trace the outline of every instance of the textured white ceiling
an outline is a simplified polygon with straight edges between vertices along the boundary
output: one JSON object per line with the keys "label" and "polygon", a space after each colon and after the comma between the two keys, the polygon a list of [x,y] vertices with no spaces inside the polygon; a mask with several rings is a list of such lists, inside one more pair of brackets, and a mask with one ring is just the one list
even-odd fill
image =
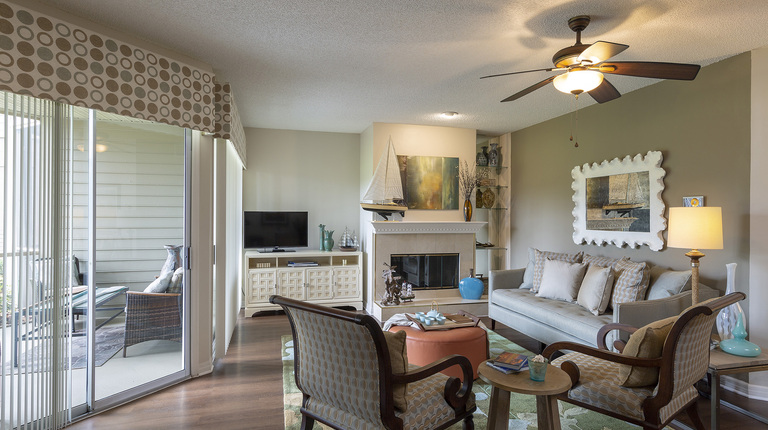
{"label": "textured white ceiling", "polygon": [[[617,61],[662,61],[706,64],[768,44],[768,0],[595,0],[573,1],[549,0],[179,0],[43,0],[47,4],[120,31],[127,32],[212,65],[220,82],[231,82],[244,126],[253,127],[359,133],[374,122],[385,122],[466,127],[493,134],[517,130],[566,113],[573,109],[569,97],[548,86],[511,103],[499,103],[502,99],[549,76],[544,72],[481,80],[479,76],[510,71],[550,67],[553,53],[575,42],[575,34],[566,25],[570,16],[589,14],[593,20],[581,37],[584,44],[602,40],[627,44],[631,47],[613,59]],[[620,92],[625,93],[657,81],[612,75],[610,80]],[[460,116],[448,121],[438,115],[444,111],[459,111]],[[581,97],[581,106],[593,103],[590,97]]]}

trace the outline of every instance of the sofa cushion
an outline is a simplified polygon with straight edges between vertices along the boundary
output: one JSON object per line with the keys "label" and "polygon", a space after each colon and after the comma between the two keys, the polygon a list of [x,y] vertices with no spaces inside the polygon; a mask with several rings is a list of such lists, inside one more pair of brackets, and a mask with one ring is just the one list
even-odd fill
{"label": "sofa cushion", "polygon": [[672,296],[678,294],[691,288],[691,277],[692,273],[690,269],[681,271],[676,271],[657,266],[653,266],[650,271],[650,283],[647,300],[653,300]]}
{"label": "sofa cushion", "polygon": [[563,261],[570,263],[580,263],[583,255],[583,253],[579,252],[575,254],[561,253],[546,251],[541,251],[534,248],[535,258],[534,268],[533,285],[531,289],[534,292],[538,292],[541,284],[542,275],[543,275],[544,264],[547,259]]}
{"label": "sofa cushion", "polygon": [[612,314],[594,315],[584,308],[575,303],[570,303],[538,297],[528,290],[510,289],[494,290],[493,303],[545,325],[594,345],[597,333],[602,326],[612,322]]}
{"label": "sofa cushion", "polygon": [[[405,331],[392,332],[384,331],[384,336],[389,352],[391,366],[393,374],[407,373],[408,369],[407,346],[406,341],[407,335]],[[407,384],[395,384],[393,387],[394,405],[398,410],[403,411],[407,410]]]}
{"label": "sofa cushion", "polygon": [[563,261],[547,259],[544,264],[541,284],[539,290],[536,295],[540,297],[571,302],[575,301],[585,273],[586,265],[582,263],[570,263]]}
{"label": "sofa cushion", "polygon": [[[664,342],[671,329],[678,317],[676,316],[653,322],[639,329],[631,335],[623,351],[623,355],[641,358],[656,358],[661,356]],[[639,387],[653,385],[658,382],[658,375],[659,369],[655,367],[645,367],[625,365],[623,364],[619,366],[620,385],[627,387]]]}
{"label": "sofa cushion", "polygon": [[589,311],[594,315],[599,315],[605,312],[609,302],[610,302],[614,278],[614,271],[612,267],[601,267],[597,265],[590,264],[578,292],[577,303]]}
{"label": "sofa cushion", "polygon": [[528,251],[528,261],[523,277],[523,281],[519,288],[524,289],[531,289],[533,285],[533,281],[535,261],[535,249],[529,246]]}
{"label": "sofa cushion", "polygon": [[644,262],[639,263],[628,260],[620,260],[615,264],[616,278],[612,294],[611,305],[614,306],[620,303],[633,302],[645,299],[645,294],[648,287],[649,279],[649,270],[648,265]]}

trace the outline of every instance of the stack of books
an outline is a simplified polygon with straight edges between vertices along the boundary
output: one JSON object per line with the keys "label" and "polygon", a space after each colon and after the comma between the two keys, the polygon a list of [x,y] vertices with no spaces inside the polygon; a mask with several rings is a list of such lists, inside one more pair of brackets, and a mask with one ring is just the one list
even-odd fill
{"label": "stack of books", "polygon": [[492,368],[506,374],[515,373],[528,369],[528,356],[512,352],[502,352],[496,359],[487,361],[486,364]]}

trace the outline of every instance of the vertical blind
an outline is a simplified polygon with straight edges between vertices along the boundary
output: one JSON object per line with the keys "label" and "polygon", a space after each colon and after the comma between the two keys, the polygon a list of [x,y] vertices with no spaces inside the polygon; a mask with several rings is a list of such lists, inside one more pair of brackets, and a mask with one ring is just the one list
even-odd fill
{"label": "vertical blind", "polygon": [[1,378],[0,429],[50,429],[63,427],[69,419],[71,393],[69,373],[70,357],[69,293],[72,275],[71,242],[69,220],[71,172],[70,165],[71,109],[55,102],[0,92],[2,147],[0,155],[1,182],[0,241],[2,248],[2,266],[0,272],[0,285],[2,292],[0,334]]}

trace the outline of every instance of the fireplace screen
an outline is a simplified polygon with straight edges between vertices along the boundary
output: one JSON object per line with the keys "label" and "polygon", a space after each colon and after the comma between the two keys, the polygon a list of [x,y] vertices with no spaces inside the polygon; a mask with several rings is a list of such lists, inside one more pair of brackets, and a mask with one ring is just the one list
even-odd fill
{"label": "fireplace screen", "polygon": [[391,255],[391,265],[395,266],[394,270],[404,280],[412,284],[414,290],[438,289],[458,288],[459,278],[459,254],[396,254]]}

